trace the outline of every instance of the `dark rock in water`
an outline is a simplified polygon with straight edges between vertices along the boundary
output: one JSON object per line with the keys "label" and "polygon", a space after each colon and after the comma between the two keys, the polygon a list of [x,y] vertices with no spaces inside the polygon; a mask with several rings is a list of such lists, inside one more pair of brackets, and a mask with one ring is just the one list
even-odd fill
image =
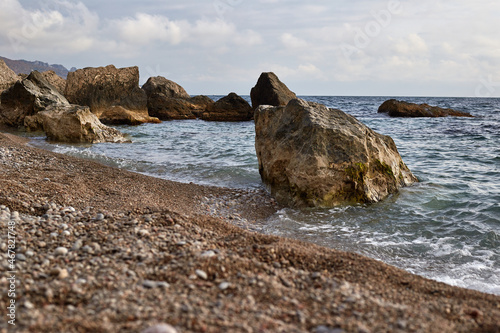
{"label": "dark rock in water", "polygon": [[213,121],[248,121],[253,119],[253,111],[249,103],[235,93],[230,93],[229,95],[220,99],[211,106],[207,111],[203,113],[201,118],[204,120]]}
{"label": "dark rock in water", "polygon": [[51,105],[70,105],[64,96],[60,94],[54,86],[49,83],[41,73],[33,71],[27,78],[21,81],[17,81],[12,87],[2,93],[1,99],[0,122],[10,126],[23,126],[25,117],[32,115],[44,110]]}
{"label": "dark rock in water", "polygon": [[158,118],[161,120],[172,120],[193,119],[197,119],[193,112],[195,106],[189,101],[185,99],[179,98],[174,98],[168,97],[161,93],[154,93],[149,96],[148,101],[148,110],[150,115]]}
{"label": "dark rock in water", "polygon": [[19,79],[15,72],[8,67],[3,60],[0,59],[0,94],[5,90],[6,90],[16,83]]}
{"label": "dark rock in water", "polygon": [[260,106],[255,112],[256,148],[259,164],[259,172],[264,183],[269,186],[272,193],[280,203],[291,206],[330,207],[346,203],[364,203],[380,201],[400,188],[418,181],[402,160],[391,137],[376,133],[353,117],[339,110],[330,109],[321,104],[311,103],[295,98],[285,107]]}
{"label": "dark rock in water", "polygon": [[147,105],[149,114],[162,120],[170,120],[193,119],[197,117],[195,113],[202,114],[205,110],[205,108],[195,104],[191,99],[189,94],[178,84],[161,76],[149,78],[142,88],[145,92],[147,96]]}
{"label": "dark rock in water", "polygon": [[207,111],[208,109],[212,107],[215,102],[209,97],[204,95],[200,95],[189,98],[188,100],[191,104],[192,109],[192,113],[198,118],[201,118],[203,113]]}
{"label": "dark rock in water", "polygon": [[448,108],[442,108],[425,104],[421,104],[409,103],[404,101],[400,101],[393,99],[384,102],[378,109],[378,113],[388,113],[389,116],[394,117],[445,117],[449,116],[462,117],[474,117],[468,113],[455,110]]}
{"label": "dark rock in water", "polygon": [[61,142],[80,143],[117,142],[129,142],[122,133],[115,129],[102,124],[96,116],[90,110],[88,106],[68,105],[52,105],[44,111],[39,112],[33,116],[27,116],[25,119],[25,127],[29,130],[39,130],[40,128],[44,130],[49,140]]}
{"label": "dark rock in water", "polygon": [[178,84],[161,76],[155,77],[150,77],[146,83],[141,88],[146,92],[147,98],[154,94],[162,94],[169,98],[174,98],[189,99],[190,95],[185,91],[185,89]]}
{"label": "dark rock in water", "polygon": [[287,105],[289,101],[296,98],[296,94],[289,90],[287,86],[279,80],[279,79],[273,72],[268,72],[266,73],[262,73],[258,80],[256,86],[251,89],[251,100],[253,109],[256,109],[260,105],[283,106]]}
{"label": "dark rock in water", "polygon": [[[65,95],[71,103],[90,107],[91,111],[104,121],[108,121],[115,124],[120,123],[118,119],[123,119],[123,124],[138,124],[148,122],[158,122],[158,119],[149,116],[147,109],[147,97],[145,92],[139,86],[139,71],[137,66],[117,69],[113,64],[105,67],[79,69],[74,72],[68,73]],[[134,121],[130,121],[130,113],[137,114]],[[118,116],[119,113],[125,113],[121,116]]]}

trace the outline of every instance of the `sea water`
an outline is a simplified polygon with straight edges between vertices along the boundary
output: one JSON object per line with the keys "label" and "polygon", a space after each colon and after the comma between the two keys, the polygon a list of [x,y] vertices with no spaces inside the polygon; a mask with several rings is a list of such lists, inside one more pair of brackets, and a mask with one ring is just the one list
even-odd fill
{"label": "sea water", "polygon": [[[407,101],[449,107],[474,114],[475,118],[393,118],[377,113],[377,108],[390,97],[313,97],[302,98],[337,108],[356,117],[374,130],[393,138],[404,161],[420,181],[379,203],[337,207],[332,209],[283,209],[276,214],[267,222],[264,232],[299,239],[342,250],[355,252],[377,259],[419,275],[454,285],[500,295],[500,99],[462,98],[398,98]],[[262,188],[254,145],[254,122],[225,123],[196,120],[184,120],[134,126],[118,126],[119,130],[129,135],[134,143],[81,145],[51,144],[39,136],[32,139],[34,145],[54,151],[95,160],[110,165],[170,180],[235,188]],[[216,99],[222,96],[211,96]]]}

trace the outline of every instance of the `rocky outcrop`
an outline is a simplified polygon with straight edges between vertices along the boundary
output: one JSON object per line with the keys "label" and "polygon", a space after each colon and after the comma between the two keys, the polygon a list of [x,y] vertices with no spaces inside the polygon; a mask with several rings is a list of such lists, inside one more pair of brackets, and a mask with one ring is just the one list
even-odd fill
{"label": "rocky outcrop", "polygon": [[339,110],[331,109],[319,104],[311,103],[295,98],[285,107],[260,106],[255,112],[256,149],[261,177],[278,201],[286,205],[297,207],[309,206],[328,207],[346,203],[364,203],[380,201],[392,193],[396,193],[400,187],[410,185],[417,180],[403,162],[392,139],[388,136],[378,134],[351,116]]}
{"label": "rocky outcrop", "polygon": [[66,80],[61,77],[54,72],[56,71],[50,70],[41,73],[47,81],[48,82],[56,88],[61,95],[64,95],[66,84]]}
{"label": "rocky outcrop", "polygon": [[394,117],[445,117],[449,116],[462,117],[474,117],[470,114],[465,112],[455,110],[448,108],[442,108],[435,106],[431,106],[427,104],[421,104],[409,103],[404,101],[400,101],[393,99],[391,99],[384,102],[378,109],[378,113],[388,113],[389,116]]}
{"label": "rocky outcrop", "polygon": [[96,116],[90,111],[89,107],[74,105],[54,105],[49,107],[44,111],[38,112],[36,115],[25,117],[25,128],[32,131],[42,129],[47,134],[47,139],[59,142],[82,143],[119,142],[129,142],[122,133],[115,129],[102,124]]}
{"label": "rocky outcrop", "polygon": [[162,120],[171,120],[194,119],[200,117],[208,108],[214,104],[213,100],[206,96],[199,96],[191,97],[179,84],[160,76],[149,78],[142,88],[146,93],[148,101],[147,103],[149,114]]}
{"label": "rocky outcrop", "polygon": [[10,87],[16,83],[19,79],[15,72],[8,67],[3,60],[0,60],[0,94],[5,90],[9,89]]}
{"label": "rocky outcrop", "polygon": [[171,98],[164,95],[165,94],[157,93],[151,95],[148,99],[148,111],[150,115],[158,118],[161,120],[175,120],[192,119],[196,119],[196,115],[192,112],[195,107],[191,102],[185,99],[177,98]]}
{"label": "rocky outcrop", "polygon": [[150,77],[146,83],[142,87],[148,97],[154,94],[162,94],[169,98],[189,99],[190,95],[178,84],[161,76],[155,77]]}
{"label": "rocky outcrop", "polygon": [[[80,69],[69,73],[66,84],[65,95],[72,104],[89,106],[92,112],[105,121],[110,118],[105,115],[110,113],[115,114],[122,112],[128,113],[132,112],[136,112],[142,115],[147,114],[147,97],[145,92],[139,86],[139,72],[138,67],[130,67],[117,69],[113,64],[105,67]],[[140,116],[147,122],[156,122],[159,120]],[[126,114],[122,117],[128,125],[127,119],[130,118]],[[120,117],[112,117],[117,120]]]}
{"label": "rocky outcrop", "polygon": [[10,126],[23,126],[25,116],[33,115],[40,111],[44,110],[51,105],[70,105],[65,97],[60,94],[55,87],[48,82],[40,72],[33,71],[27,78],[21,81],[17,81],[11,88],[2,93],[1,99],[0,122]]}
{"label": "rocky outcrop", "polygon": [[220,99],[209,107],[206,112],[203,113],[201,117],[203,120],[212,121],[248,121],[253,119],[253,111],[249,103],[235,93],[230,93],[229,95]]}
{"label": "rocky outcrop", "polygon": [[197,118],[201,118],[203,113],[205,112],[213,106],[214,102],[210,97],[203,95],[200,95],[189,98],[188,100],[191,104],[191,111]]}
{"label": "rocky outcrop", "polygon": [[289,101],[296,98],[296,94],[289,90],[287,86],[279,80],[279,79],[273,72],[268,72],[266,73],[262,73],[258,80],[256,86],[251,89],[251,98],[252,106],[255,110],[259,105],[283,106],[287,105]]}

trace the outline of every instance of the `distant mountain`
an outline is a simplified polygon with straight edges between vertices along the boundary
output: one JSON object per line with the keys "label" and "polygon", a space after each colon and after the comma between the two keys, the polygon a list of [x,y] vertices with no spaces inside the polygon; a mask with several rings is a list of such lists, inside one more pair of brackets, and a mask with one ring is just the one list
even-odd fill
{"label": "distant mountain", "polygon": [[[13,60],[0,56],[0,59],[5,61],[6,65],[13,70],[17,74],[23,73],[24,74],[28,74],[32,71],[35,70],[42,72],[52,70],[58,75],[66,80],[69,70],[63,66],[58,64],[54,64],[50,65],[50,64],[39,61],[14,60]],[[74,68],[71,69],[74,70]]]}

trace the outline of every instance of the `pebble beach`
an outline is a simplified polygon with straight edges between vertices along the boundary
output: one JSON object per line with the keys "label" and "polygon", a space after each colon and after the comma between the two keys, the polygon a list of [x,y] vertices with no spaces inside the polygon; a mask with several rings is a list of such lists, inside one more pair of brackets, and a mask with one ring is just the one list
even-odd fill
{"label": "pebble beach", "polygon": [[[0,332],[309,332],[327,333],[360,332],[500,332],[500,297],[451,286],[417,276],[375,260],[355,254],[261,233],[267,218],[281,208],[264,190],[238,190],[173,182],[102,165],[97,163],[31,147],[26,139],[0,132],[0,263],[3,273],[0,279],[2,319],[0,323]],[[15,261],[9,261],[10,235],[15,242]],[[15,275],[15,296],[9,296],[11,275]],[[8,317],[10,304],[15,304],[14,319]]]}

